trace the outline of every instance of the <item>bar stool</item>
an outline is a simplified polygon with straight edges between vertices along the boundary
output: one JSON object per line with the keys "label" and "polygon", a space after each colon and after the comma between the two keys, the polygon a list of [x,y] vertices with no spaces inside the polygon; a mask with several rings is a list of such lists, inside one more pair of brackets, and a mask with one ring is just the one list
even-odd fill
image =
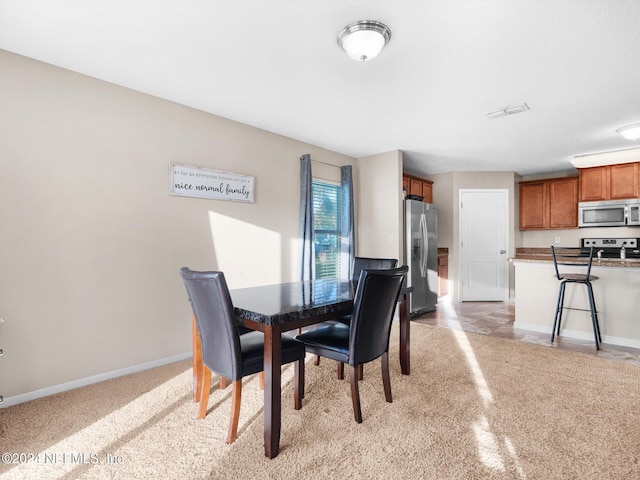
{"label": "bar stool", "polygon": [[[564,247],[557,249],[551,245],[551,250],[557,279],[560,281],[560,287],[551,338],[551,342],[553,343],[555,336],[560,336],[561,321],[563,309],[587,311],[590,312],[594,334],[596,349],[600,350],[601,337],[592,284],[591,282],[598,279],[598,277],[591,275],[591,270],[594,248],[590,247],[588,255],[585,255],[580,248],[574,248]],[[568,283],[574,283],[586,285],[589,303],[589,310],[577,308],[565,307],[564,304],[565,290]],[[586,273],[560,273],[558,266],[563,266],[567,265],[573,267],[586,267]]]}

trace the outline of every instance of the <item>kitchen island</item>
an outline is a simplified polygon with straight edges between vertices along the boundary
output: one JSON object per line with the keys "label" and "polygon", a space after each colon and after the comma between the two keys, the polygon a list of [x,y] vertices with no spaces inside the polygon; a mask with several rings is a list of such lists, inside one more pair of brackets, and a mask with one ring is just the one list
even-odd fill
{"label": "kitchen island", "polygon": [[[603,343],[640,348],[640,259],[628,259],[624,260],[612,259],[593,260],[592,274],[600,278],[592,282],[598,314]],[[549,248],[526,248],[516,250],[516,256],[510,259],[515,268],[515,318],[514,327],[551,334],[560,283],[555,276],[553,261]],[[586,288],[582,285],[567,285],[562,323],[561,336],[593,340],[593,333],[588,306]],[[567,271],[584,272],[584,268],[565,267]],[[586,311],[565,309],[566,307],[586,309]]]}

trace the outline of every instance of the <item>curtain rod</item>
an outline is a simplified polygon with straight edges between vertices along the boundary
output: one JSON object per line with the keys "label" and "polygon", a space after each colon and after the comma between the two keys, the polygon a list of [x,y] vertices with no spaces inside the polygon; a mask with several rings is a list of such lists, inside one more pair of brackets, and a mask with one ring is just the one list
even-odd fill
{"label": "curtain rod", "polygon": [[337,168],[341,168],[341,166],[335,165],[328,163],[312,159],[310,159],[314,162],[330,166]]}

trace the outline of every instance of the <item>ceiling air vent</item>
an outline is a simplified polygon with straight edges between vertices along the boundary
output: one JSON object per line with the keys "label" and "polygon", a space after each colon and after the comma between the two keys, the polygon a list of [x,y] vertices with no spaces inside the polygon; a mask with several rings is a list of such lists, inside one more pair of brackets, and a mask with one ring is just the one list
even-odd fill
{"label": "ceiling air vent", "polygon": [[505,107],[499,110],[491,112],[486,115],[491,119],[493,119],[506,116],[524,112],[530,109],[527,104],[523,102],[523,104]]}

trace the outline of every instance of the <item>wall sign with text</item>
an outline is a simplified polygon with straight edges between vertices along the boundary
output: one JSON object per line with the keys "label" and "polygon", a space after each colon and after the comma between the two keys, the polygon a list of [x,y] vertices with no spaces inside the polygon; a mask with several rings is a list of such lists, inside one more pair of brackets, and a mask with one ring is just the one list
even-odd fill
{"label": "wall sign with text", "polygon": [[173,195],[231,201],[254,202],[254,177],[232,173],[213,170],[191,166],[181,165],[170,163],[170,194]]}

